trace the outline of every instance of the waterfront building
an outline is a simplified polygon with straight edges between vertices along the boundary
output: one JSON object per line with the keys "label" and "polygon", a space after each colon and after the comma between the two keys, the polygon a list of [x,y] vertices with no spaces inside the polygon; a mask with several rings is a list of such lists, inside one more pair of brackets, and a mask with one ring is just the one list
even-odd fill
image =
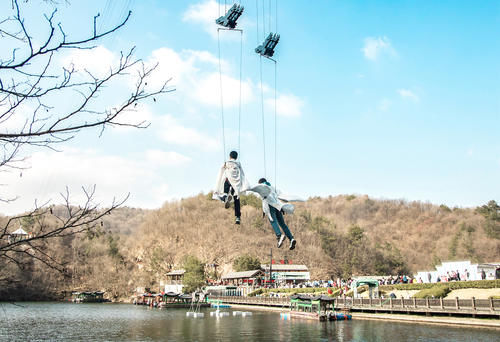
{"label": "waterfront building", "polygon": [[170,292],[179,294],[183,293],[183,279],[185,271],[184,269],[180,269],[178,270],[174,270],[166,274],[166,280],[164,283],[164,291],[165,293]]}
{"label": "waterfront building", "polygon": [[263,270],[267,277],[269,277],[269,273],[271,270],[271,278],[273,283],[286,284],[297,284],[305,282],[310,280],[310,274],[307,265],[287,264],[271,264],[271,268],[269,264],[262,264],[261,269]]}
{"label": "waterfront building", "polygon": [[248,286],[256,285],[260,285],[262,278],[263,280],[264,272],[260,269],[258,270],[254,270],[239,272],[231,272],[222,277],[224,284],[239,285],[250,285]]}
{"label": "waterfront building", "polygon": [[72,301],[76,303],[93,302],[103,302],[105,301],[104,296],[103,298],[104,292],[102,291],[86,291],[82,292],[73,292],[72,295]]}

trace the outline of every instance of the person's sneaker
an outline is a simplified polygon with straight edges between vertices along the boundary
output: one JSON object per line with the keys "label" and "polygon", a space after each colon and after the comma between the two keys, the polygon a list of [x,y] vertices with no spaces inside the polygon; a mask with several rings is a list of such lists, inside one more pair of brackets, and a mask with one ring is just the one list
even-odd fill
{"label": "person's sneaker", "polygon": [[232,196],[230,195],[228,195],[225,201],[225,208],[228,209],[229,209],[231,200],[232,200]]}
{"label": "person's sneaker", "polygon": [[241,220],[240,217],[236,217],[235,222],[235,224],[240,225]]}
{"label": "person's sneaker", "polygon": [[296,244],[296,240],[294,239],[293,238],[290,242],[290,246],[289,249],[291,250],[295,249]]}
{"label": "person's sneaker", "polygon": [[277,247],[280,248],[282,245],[286,237],[283,233],[278,239]]}

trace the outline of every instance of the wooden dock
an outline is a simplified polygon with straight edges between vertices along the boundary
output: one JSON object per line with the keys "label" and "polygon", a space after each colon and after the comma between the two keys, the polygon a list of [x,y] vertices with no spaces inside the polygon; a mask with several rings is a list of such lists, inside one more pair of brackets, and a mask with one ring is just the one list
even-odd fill
{"label": "wooden dock", "polygon": [[[483,317],[500,318],[500,299],[441,299],[417,299],[413,298],[407,299],[368,299],[364,298],[353,299],[349,297],[335,299],[334,305],[336,309],[348,309],[352,312],[408,314],[439,315],[470,317]],[[251,305],[273,307],[290,308],[290,300],[286,297],[253,297],[231,296],[212,296],[210,298],[219,299],[228,304]]]}
{"label": "wooden dock", "polygon": [[500,299],[461,299],[457,298],[453,299],[445,299],[441,298],[431,299],[418,299],[414,298],[404,299],[395,299],[391,298],[385,299],[353,299],[345,297],[337,299],[335,303],[335,307],[340,308],[349,308],[354,312],[374,312],[418,314],[433,315],[465,316],[478,317],[491,317],[500,318]]}

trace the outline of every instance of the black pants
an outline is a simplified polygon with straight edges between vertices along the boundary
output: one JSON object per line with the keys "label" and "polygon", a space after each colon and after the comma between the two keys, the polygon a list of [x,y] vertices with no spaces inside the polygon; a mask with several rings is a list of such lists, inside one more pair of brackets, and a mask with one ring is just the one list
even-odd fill
{"label": "black pants", "polygon": [[235,191],[234,190],[228,180],[226,178],[224,185],[224,193],[233,195],[234,201],[235,216],[238,217],[242,216],[241,215],[240,208],[240,200],[238,196],[234,196]]}

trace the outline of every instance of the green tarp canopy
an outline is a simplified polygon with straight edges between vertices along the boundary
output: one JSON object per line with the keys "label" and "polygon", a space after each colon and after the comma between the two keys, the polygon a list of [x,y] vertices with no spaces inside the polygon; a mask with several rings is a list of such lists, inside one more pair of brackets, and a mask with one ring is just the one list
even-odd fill
{"label": "green tarp canopy", "polygon": [[363,285],[367,285],[370,287],[378,287],[379,285],[378,281],[377,280],[369,279],[364,279],[360,280],[356,280],[356,287],[362,286]]}
{"label": "green tarp canopy", "polygon": [[294,299],[296,299],[304,301],[316,301],[318,300],[324,302],[332,302],[336,299],[335,298],[323,295],[315,296],[311,296],[299,294],[295,295],[293,295],[289,298]]}

